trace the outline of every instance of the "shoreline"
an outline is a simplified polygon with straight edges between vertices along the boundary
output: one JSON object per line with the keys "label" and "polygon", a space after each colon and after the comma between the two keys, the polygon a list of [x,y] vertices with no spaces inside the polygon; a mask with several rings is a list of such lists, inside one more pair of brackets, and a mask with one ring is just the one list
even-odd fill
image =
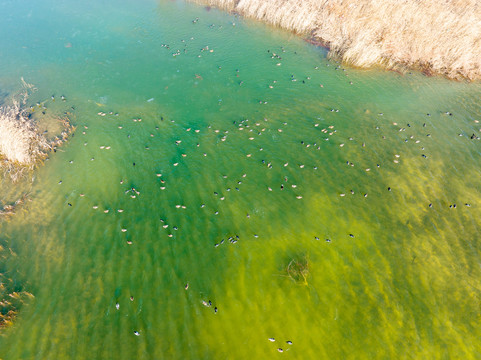
{"label": "shoreline", "polygon": [[392,0],[380,3],[369,0],[354,0],[341,3],[334,3],[324,0],[188,0],[195,3],[213,7],[270,24],[296,33],[312,44],[328,48],[328,56],[350,66],[367,69],[377,67],[403,72],[409,70],[417,70],[429,76],[441,75],[453,80],[475,81],[481,79],[481,7],[472,0],[448,0],[443,3],[421,3],[414,0],[399,2]]}

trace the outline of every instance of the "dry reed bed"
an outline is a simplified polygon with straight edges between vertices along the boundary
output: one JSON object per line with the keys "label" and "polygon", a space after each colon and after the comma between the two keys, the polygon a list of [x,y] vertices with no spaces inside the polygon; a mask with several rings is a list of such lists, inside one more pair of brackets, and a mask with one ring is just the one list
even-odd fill
{"label": "dry reed bed", "polygon": [[402,70],[408,68],[419,69],[430,74],[442,74],[450,78],[476,80],[481,79],[481,3],[475,0],[306,0],[191,0],[198,3],[212,5],[272,24],[307,36],[312,40],[329,48],[329,55],[350,65],[364,68],[380,65],[390,69]]}

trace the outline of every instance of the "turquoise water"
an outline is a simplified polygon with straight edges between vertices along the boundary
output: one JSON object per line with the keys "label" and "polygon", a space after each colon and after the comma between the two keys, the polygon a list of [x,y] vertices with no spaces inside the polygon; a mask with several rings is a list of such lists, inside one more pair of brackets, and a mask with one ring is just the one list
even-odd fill
{"label": "turquoise water", "polygon": [[[37,170],[33,183],[26,181],[14,186],[5,178],[1,180],[0,196],[7,202],[28,191],[30,200],[13,218],[0,222],[0,243],[13,254],[4,260],[6,271],[36,297],[22,307],[15,325],[1,332],[0,355],[1,359],[266,359],[280,357],[303,359],[434,359],[481,358],[480,191],[481,142],[470,138],[481,129],[480,84],[467,84],[419,75],[345,68],[326,59],[326,52],[286,32],[228,14],[179,1],[121,1],[81,2],[47,0],[42,2],[0,1],[0,90],[10,93],[18,90],[21,76],[38,88],[28,103],[43,102],[47,116],[69,111],[77,129],[73,138]],[[294,271],[297,263],[307,268],[305,279]]]}

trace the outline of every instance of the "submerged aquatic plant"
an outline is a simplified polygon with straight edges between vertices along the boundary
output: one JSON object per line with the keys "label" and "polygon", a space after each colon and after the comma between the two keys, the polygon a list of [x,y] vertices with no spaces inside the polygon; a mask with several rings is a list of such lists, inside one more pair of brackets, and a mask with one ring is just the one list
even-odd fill
{"label": "submerged aquatic plant", "polygon": [[14,287],[14,283],[12,279],[9,279],[0,274],[0,329],[12,325],[17,315],[20,308],[28,298],[33,298],[33,295],[25,291],[14,291],[12,288]]}
{"label": "submerged aquatic plant", "polygon": [[383,1],[365,0],[332,1],[325,0],[191,0],[200,3],[213,5],[302,34],[311,36],[313,41],[329,47],[329,55],[358,67],[370,67],[374,65],[382,65],[390,69],[417,68],[429,73],[440,73],[452,78],[481,79],[481,7],[476,0],[448,0],[444,1],[390,0]]}
{"label": "submerged aquatic plant", "polygon": [[[13,324],[13,322],[17,315],[19,310],[26,300],[33,298],[32,294],[23,290],[22,286],[13,279],[9,277],[0,269],[0,329],[7,327]],[[0,261],[4,260],[6,251],[4,247],[0,244]]]}
{"label": "submerged aquatic plant", "polygon": [[15,201],[14,202],[5,204],[1,201],[0,202],[0,219],[8,217],[15,214],[16,210],[24,204],[29,198],[29,194],[25,193],[20,198]]}
{"label": "submerged aquatic plant", "polygon": [[310,273],[309,266],[310,266],[309,261],[308,255],[304,254],[305,255],[298,256],[292,259],[289,263],[286,268],[287,276],[293,281],[298,284],[307,286],[308,282],[307,280]]}

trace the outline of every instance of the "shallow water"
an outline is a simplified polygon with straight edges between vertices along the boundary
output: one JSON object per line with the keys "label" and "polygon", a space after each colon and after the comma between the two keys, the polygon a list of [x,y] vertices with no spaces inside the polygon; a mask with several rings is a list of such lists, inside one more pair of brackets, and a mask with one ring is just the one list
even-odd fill
{"label": "shallow water", "polygon": [[[5,270],[36,297],[22,308],[16,324],[0,336],[0,359],[264,359],[284,356],[299,359],[481,358],[481,278],[480,259],[481,142],[470,138],[481,129],[480,84],[465,84],[413,74],[345,69],[326,59],[326,52],[290,34],[228,14],[177,1],[46,1],[0,1],[0,88],[8,93],[18,90],[20,76],[38,88],[28,102],[44,102],[48,115],[70,111],[77,128],[76,135],[37,171],[33,185],[25,181],[15,187],[2,178],[0,196],[7,202],[28,190],[31,201],[11,219],[0,223],[0,242],[17,254],[8,257]],[[309,265],[306,279],[288,276],[295,260]]]}

